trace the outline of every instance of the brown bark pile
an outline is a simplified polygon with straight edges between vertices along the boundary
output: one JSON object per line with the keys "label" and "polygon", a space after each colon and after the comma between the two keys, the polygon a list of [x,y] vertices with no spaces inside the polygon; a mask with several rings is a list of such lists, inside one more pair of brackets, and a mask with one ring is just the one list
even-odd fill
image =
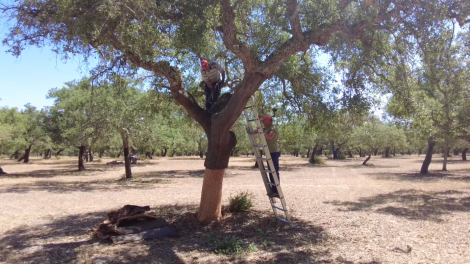
{"label": "brown bark pile", "polygon": [[122,208],[108,213],[108,219],[97,226],[90,228],[95,236],[103,240],[110,240],[114,243],[124,243],[142,240],[149,240],[158,238],[178,236],[178,232],[174,227],[169,225],[165,219],[159,218],[153,214],[146,212],[151,210],[149,206],[126,205]]}

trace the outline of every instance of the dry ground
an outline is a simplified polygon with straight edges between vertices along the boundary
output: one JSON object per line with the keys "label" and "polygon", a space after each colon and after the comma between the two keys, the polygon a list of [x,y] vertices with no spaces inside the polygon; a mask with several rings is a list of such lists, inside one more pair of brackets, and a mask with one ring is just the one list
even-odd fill
{"label": "dry ground", "polygon": [[[450,160],[447,172],[440,172],[441,158],[436,156],[431,166],[432,175],[427,177],[417,176],[423,156],[398,156],[390,159],[374,158],[369,162],[371,166],[361,166],[362,159],[350,159],[343,161],[327,161],[325,165],[312,166],[304,159],[286,156],[281,157],[281,183],[293,220],[293,226],[289,227],[275,220],[258,171],[249,167],[254,163],[253,158],[232,158],[224,182],[224,201],[242,191],[251,192],[254,198],[254,210],[247,213],[225,214],[222,222],[208,226],[199,226],[194,216],[199,201],[203,174],[203,160],[194,157],[158,158],[133,167],[134,181],[122,181],[124,170],[123,165],[107,166],[106,161],[89,163],[85,172],[76,172],[76,160],[67,158],[49,160],[33,159],[30,164],[18,164],[13,161],[2,159],[0,165],[9,175],[0,176],[0,263],[219,263],[223,262],[242,263],[470,263],[470,162],[459,161],[457,157]],[[148,205],[180,230],[181,237],[119,245],[100,241],[90,235],[89,228],[104,220],[107,212],[121,207],[126,204]],[[215,249],[221,247],[225,239],[232,239],[231,245],[237,244],[244,251],[237,255],[216,254]]]}

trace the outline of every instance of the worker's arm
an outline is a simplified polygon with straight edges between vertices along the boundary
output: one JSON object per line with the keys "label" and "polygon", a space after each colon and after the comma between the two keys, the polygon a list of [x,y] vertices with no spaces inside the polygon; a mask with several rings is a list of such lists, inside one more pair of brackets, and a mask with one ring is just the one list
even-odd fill
{"label": "worker's arm", "polygon": [[266,141],[267,140],[271,140],[275,137],[276,133],[274,130],[271,130],[269,133],[265,134]]}

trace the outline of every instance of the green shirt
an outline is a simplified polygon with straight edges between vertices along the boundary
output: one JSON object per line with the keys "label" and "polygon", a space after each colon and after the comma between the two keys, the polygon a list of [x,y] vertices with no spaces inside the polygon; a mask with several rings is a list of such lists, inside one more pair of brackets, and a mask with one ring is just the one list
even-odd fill
{"label": "green shirt", "polygon": [[264,132],[265,134],[269,134],[272,130],[273,131],[275,132],[275,136],[270,140],[266,139],[269,150],[271,153],[278,152],[277,142],[278,138],[278,134],[279,136],[277,129],[273,126],[269,126],[271,127],[264,128]]}

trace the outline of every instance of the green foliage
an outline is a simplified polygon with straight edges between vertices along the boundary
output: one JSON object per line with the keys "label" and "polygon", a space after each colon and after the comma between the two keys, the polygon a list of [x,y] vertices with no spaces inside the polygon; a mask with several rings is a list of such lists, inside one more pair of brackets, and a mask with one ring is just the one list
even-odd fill
{"label": "green foliage", "polygon": [[224,239],[216,241],[216,244],[214,252],[217,254],[234,255],[239,255],[243,253],[244,253],[243,244],[240,240],[234,237],[229,237]]}
{"label": "green foliage", "polygon": [[229,199],[229,208],[230,212],[241,212],[246,211],[253,207],[252,197],[253,195],[247,192],[241,192],[236,195],[237,196],[231,197]]}
{"label": "green foliage", "polygon": [[313,163],[311,159],[309,159],[309,163],[316,164],[325,164],[324,160],[318,155],[315,155],[314,158]]}

